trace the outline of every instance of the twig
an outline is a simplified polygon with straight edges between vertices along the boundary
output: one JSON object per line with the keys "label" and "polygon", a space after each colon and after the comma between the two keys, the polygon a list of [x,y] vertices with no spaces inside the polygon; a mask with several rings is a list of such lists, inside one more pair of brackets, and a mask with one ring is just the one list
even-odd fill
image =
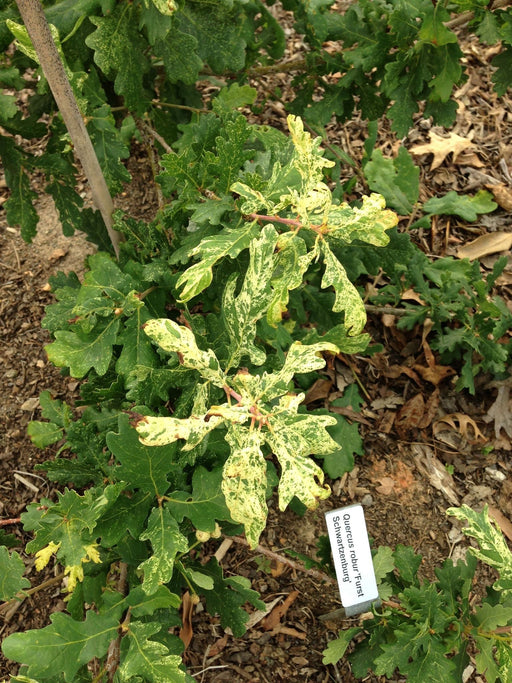
{"label": "twig", "polygon": [[[120,650],[122,634],[121,629],[116,638],[112,640],[109,646],[105,666],[105,671],[107,675],[107,679],[108,683],[113,683],[115,675],[119,667],[120,655]],[[127,589],[127,572],[128,568],[127,563],[121,562],[119,566],[119,579],[117,585],[118,592],[125,596]],[[125,620],[129,618],[129,611]]]}
{"label": "twig", "polygon": [[12,605],[21,603],[26,597],[59,583],[64,579],[65,574],[62,572],[56,576],[32,588],[20,592],[12,599],[0,605],[0,613],[7,612]]}
{"label": "twig", "polygon": [[21,522],[21,518],[19,517],[17,518],[13,518],[2,520],[0,520],[0,527],[2,526],[15,525],[19,524]]}
{"label": "twig", "polygon": [[388,314],[396,316],[402,316],[406,315],[409,311],[405,309],[399,308],[395,308],[387,306],[380,306],[369,304],[365,304],[365,310],[370,313],[383,314]]}
{"label": "twig", "polygon": [[[260,545],[258,545],[253,550],[254,552],[262,554],[276,561],[292,568],[325,583],[328,583],[332,585],[337,585],[337,581],[331,577],[324,573],[314,569],[308,569],[301,564],[295,561],[283,556]],[[245,538],[237,536],[230,536],[229,538],[240,545],[249,546],[248,542]]]}
{"label": "twig", "polygon": [[168,144],[161,135],[154,130],[151,126],[144,121],[144,126],[150,135],[157,141],[158,141],[165,151],[170,154],[174,154],[174,151]]}
{"label": "twig", "polygon": [[[474,18],[474,12],[469,11],[463,13],[444,23],[445,26],[450,29],[458,27],[468,23]],[[510,4],[510,0],[495,0],[492,9],[497,9],[505,7]]]}

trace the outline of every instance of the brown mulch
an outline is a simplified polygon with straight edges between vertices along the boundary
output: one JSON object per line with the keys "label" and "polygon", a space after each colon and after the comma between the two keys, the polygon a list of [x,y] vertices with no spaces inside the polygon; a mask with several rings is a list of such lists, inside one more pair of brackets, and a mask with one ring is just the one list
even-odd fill
{"label": "brown mulch", "polygon": [[[437,387],[421,377],[411,378],[410,368],[429,365],[419,329],[407,334],[397,330],[392,320],[375,313],[367,326],[375,341],[384,344],[384,353],[371,358],[353,357],[335,367],[327,377],[333,383],[321,406],[340,394],[348,376],[356,375],[366,397],[359,423],[366,450],[351,473],[332,483],[334,496],[303,518],[273,510],[261,545],[282,554],[286,548],[313,555],[318,537],[325,534],[323,511],[355,502],[364,502],[369,533],[375,545],[411,545],[424,556],[421,572],[427,580],[446,557],[464,555],[464,540],[445,511],[450,505],[465,503],[478,507],[488,503],[512,519],[510,476],[510,439],[503,431],[496,437],[493,422],[484,420],[497,392],[483,376],[476,397],[454,391],[454,377],[448,377]],[[16,230],[4,225],[0,237],[0,327],[2,343],[0,425],[0,519],[17,518],[28,503],[54,494],[52,487],[33,467],[52,455],[34,448],[26,435],[27,422],[38,417],[38,393],[49,388],[55,396],[73,402],[78,384],[47,362],[43,347],[50,340],[40,325],[45,306],[52,300],[45,286],[50,275],[58,270],[80,269],[87,246],[79,237],[71,241],[60,237],[54,211],[47,197],[39,198],[43,229],[35,246],[24,245]],[[294,596],[282,617],[269,629],[258,621],[243,638],[236,639],[224,632],[216,618],[197,607],[191,616],[193,638],[184,657],[190,672],[201,683],[240,682],[355,682],[346,662],[327,667],[322,664],[322,651],[348,621],[322,621],[319,617],[341,606],[336,587],[233,544],[222,558],[223,571],[248,577],[265,602]],[[466,155],[458,162],[450,156],[434,171],[429,156],[416,158],[421,167],[421,200],[452,190],[472,193],[497,180],[511,187],[512,153],[512,103],[508,95],[498,100],[489,82],[488,55],[473,39],[465,42],[469,80],[457,93],[461,111],[453,131],[462,137],[471,139],[476,157]],[[418,232],[413,238],[432,256],[453,254],[459,246],[486,232],[510,229],[508,213],[500,209],[472,225],[439,216],[430,233]],[[59,586],[50,586],[9,611],[0,611],[0,638],[16,631],[45,626],[52,611],[64,609]],[[120,202],[133,213],[150,215],[156,204],[143,149],[131,163],[136,181]],[[329,126],[329,143],[339,145],[357,161],[361,159],[366,124],[356,119],[344,125]],[[471,422],[434,432],[435,421],[444,415],[466,415],[483,435],[478,439]],[[405,142],[408,147],[429,141],[430,122],[419,120]],[[386,156],[393,156],[400,144],[384,123],[378,143]],[[284,109],[271,105],[261,115],[261,122],[284,126]],[[51,570],[44,576],[36,575],[32,558],[24,556],[32,586],[51,578]],[[28,540],[18,523],[3,528],[19,537],[20,551]],[[16,672],[14,665],[0,658],[0,680]],[[510,303],[512,278],[506,277],[498,292]],[[276,82],[286,95],[286,77],[275,76]],[[494,256],[485,258],[484,265],[491,268]],[[374,682],[388,680],[370,675],[366,680]],[[216,553],[219,542],[206,549]],[[427,411],[431,420],[418,419]]]}

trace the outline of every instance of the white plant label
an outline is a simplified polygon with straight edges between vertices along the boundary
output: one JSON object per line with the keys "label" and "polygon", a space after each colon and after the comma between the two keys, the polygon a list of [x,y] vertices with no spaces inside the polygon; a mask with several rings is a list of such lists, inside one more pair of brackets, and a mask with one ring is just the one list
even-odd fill
{"label": "white plant label", "polygon": [[352,505],[325,513],[327,526],[342,603],[347,616],[353,616],[369,610],[373,602],[378,601],[378,593],[363,509],[361,505]]}

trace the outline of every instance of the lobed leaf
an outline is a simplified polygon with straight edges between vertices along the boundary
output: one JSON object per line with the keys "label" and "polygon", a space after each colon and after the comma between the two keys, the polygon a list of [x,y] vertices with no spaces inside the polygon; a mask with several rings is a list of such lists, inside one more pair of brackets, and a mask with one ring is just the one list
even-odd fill
{"label": "lobed leaf", "polygon": [[30,586],[30,581],[23,576],[25,569],[24,563],[19,554],[15,552],[9,553],[8,548],[1,544],[0,549],[0,601],[6,601],[16,596],[17,593]]}
{"label": "lobed leaf", "polygon": [[244,524],[247,539],[251,548],[256,547],[260,536],[265,527],[267,516],[266,494],[267,484],[267,467],[261,448],[263,437],[258,431],[250,431],[245,427],[237,425],[231,425],[227,432],[226,439],[231,448],[231,453],[224,465],[223,472],[222,491],[233,521]]}

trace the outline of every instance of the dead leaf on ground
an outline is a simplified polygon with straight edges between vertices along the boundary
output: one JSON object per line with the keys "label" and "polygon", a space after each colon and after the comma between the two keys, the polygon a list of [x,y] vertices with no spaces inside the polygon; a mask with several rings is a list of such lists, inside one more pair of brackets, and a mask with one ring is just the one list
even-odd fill
{"label": "dead leaf on ground", "polygon": [[459,506],[459,499],[455,489],[453,479],[444,466],[434,454],[431,448],[424,444],[414,444],[412,447],[416,466],[420,473],[426,477],[432,486],[443,493],[450,504]]}
{"label": "dead leaf on ground", "polygon": [[[473,444],[484,443],[488,440],[479,429],[475,421],[470,417],[463,413],[453,413],[440,418],[433,424],[433,433],[435,437],[440,432],[446,429],[446,425],[450,426],[465,438],[467,442]],[[473,438],[470,438],[468,430],[469,426],[473,432]]]}
{"label": "dead leaf on ground", "polygon": [[407,289],[402,293],[401,298],[403,300],[410,300],[415,301],[420,304],[424,306],[426,305],[424,301],[418,293],[413,289]]}
{"label": "dead leaf on ground", "polygon": [[439,403],[439,391],[436,389],[430,397],[425,401],[422,394],[417,394],[406,402],[397,413],[395,421],[395,426],[398,431],[402,433],[416,429],[424,429],[430,425],[437,411]]}
{"label": "dead leaf on ground", "polygon": [[49,257],[49,262],[57,261],[65,257],[67,254],[69,250],[67,249],[59,248],[55,248]]}
{"label": "dead leaf on ground", "polygon": [[504,429],[508,436],[512,438],[512,407],[510,399],[510,386],[503,384],[498,387],[498,392],[496,400],[489,409],[485,418],[486,423],[494,420],[494,426],[496,438],[499,438],[501,430]]}
{"label": "dead leaf on ground", "polygon": [[433,154],[433,159],[430,171],[438,168],[444,161],[449,154],[453,153],[454,162],[458,156],[462,151],[474,145],[471,141],[452,132],[447,137],[443,137],[432,131],[429,133],[430,143],[416,145],[409,150],[414,155]]}
{"label": "dead leaf on ground", "polygon": [[333,385],[332,380],[323,379],[317,379],[314,383],[306,393],[305,398],[305,404],[307,405],[316,401],[324,399],[328,397],[332,389]]}
{"label": "dead leaf on ground", "polygon": [[500,207],[507,211],[512,211],[512,189],[508,186],[503,183],[497,184],[487,184],[486,187],[488,189],[492,192],[496,201]]}
{"label": "dead leaf on ground", "polygon": [[208,657],[214,657],[224,650],[227,644],[228,640],[228,635],[226,632],[222,637],[215,642],[208,650]]}
{"label": "dead leaf on ground", "polygon": [[512,541],[512,524],[508,518],[498,509],[492,506],[489,506],[489,514],[492,519],[497,523],[502,532],[506,535],[508,539]]}
{"label": "dead leaf on ground", "polygon": [[184,644],[184,649],[186,650],[193,638],[192,617],[194,608],[197,603],[197,596],[192,597],[188,591],[184,593],[182,600],[182,626],[179,633],[179,637]]}
{"label": "dead leaf on ground", "polygon": [[383,495],[389,495],[393,493],[395,489],[395,481],[391,476],[381,477],[381,478],[377,480],[381,484],[375,490],[379,493]]}
{"label": "dead leaf on ground", "polygon": [[287,597],[283,603],[275,606],[271,612],[262,620],[262,625],[264,629],[268,631],[276,629],[280,624],[282,619],[286,614],[289,608],[299,595],[299,591],[292,591]]}
{"label": "dead leaf on ground", "polygon": [[480,236],[474,240],[460,247],[456,253],[458,258],[467,258],[471,260],[477,259],[490,254],[493,254],[509,250],[512,245],[512,233],[500,231],[485,234]]}

